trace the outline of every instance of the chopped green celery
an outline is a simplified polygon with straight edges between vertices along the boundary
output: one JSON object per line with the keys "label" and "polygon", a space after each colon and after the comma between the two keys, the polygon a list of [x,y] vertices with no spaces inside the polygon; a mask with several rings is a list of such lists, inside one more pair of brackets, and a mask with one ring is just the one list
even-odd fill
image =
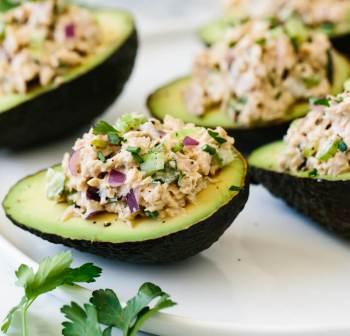
{"label": "chopped green celery", "polygon": [[282,35],[284,35],[284,32],[281,26],[278,26],[270,30],[270,34],[269,34],[271,38],[277,38],[281,36]]}
{"label": "chopped green celery", "polygon": [[136,114],[123,114],[117,121],[115,125],[115,127],[119,132],[123,134],[131,130],[134,130],[147,121],[147,119],[144,115]]}
{"label": "chopped green celery", "polygon": [[338,136],[336,139],[330,139],[323,143],[319,148],[316,155],[316,158],[321,161],[327,161],[335,155],[338,149],[338,144],[339,146],[340,140]]}
{"label": "chopped green celery", "polygon": [[140,166],[140,169],[148,174],[152,174],[156,172],[157,171],[163,170],[165,166],[165,160],[164,153],[162,152],[149,152],[149,153],[143,156],[143,162]]}
{"label": "chopped green celery", "polygon": [[97,139],[92,140],[91,144],[97,149],[104,149],[106,148],[108,144],[107,141],[101,139],[95,138]]}
{"label": "chopped green celery", "polygon": [[235,159],[235,155],[231,148],[219,148],[217,152],[218,157],[221,164],[221,166],[225,166],[229,164]]}
{"label": "chopped green celery", "polygon": [[292,19],[287,20],[285,24],[285,29],[287,33],[291,40],[295,42],[297,47],[298,46],[307,40],[309,35],[308,31],[304,25],[299,19],[295,18],[290,18]]}
{"label": "chopped green celery", "polygon": [[181,140],[181,141],[187,136],[191,136],[196,134],[197,132],[198,134],[198,128],[184,128],[183,130],[177,131],[172,134],[172,137],[175,139]]}
{"label": "chopped green celery", "polygon": [[65,176],[63,172],[57,171],[51,168],[50,167],[47,171],[46,176],[46,188],[47,198],[51,200],[58,200],[63,195],[65,184]]}
{"label": "chopped green celery", "polygon": [[303,153],[304,157],[308,158],[312,156],[317,152],[317,148],[318,146],[314,144],[313,145],[306,147],[303,149]]}

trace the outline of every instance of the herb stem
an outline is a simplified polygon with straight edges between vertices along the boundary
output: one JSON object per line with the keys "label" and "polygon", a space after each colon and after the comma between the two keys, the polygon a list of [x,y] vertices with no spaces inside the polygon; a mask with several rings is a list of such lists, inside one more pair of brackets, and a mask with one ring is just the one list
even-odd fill
{"label": "herb stem", "polygon": [[27,309],[28,309],[27,305],[22,306],[21,315],[22,336],[26,336],[30,335],[28,333],[27,316]]}

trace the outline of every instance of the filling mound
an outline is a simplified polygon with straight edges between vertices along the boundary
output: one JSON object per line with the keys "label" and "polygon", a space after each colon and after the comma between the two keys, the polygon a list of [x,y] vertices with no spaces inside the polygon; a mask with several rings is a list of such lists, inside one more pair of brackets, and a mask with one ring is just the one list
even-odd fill
{"label": "filling mound", "polygon": [[313,96],[323,96],[329,93],[331,86],[333,67],[332,55],[330,42],[326,36],[322,34],[306,30],[300,21],[292,19],[283,25],[277,25],[271,20],[250,21],[230,29],[225,39],[210,48],[203,51],[195,59],[193,69],[193,79],[186,91],[184,97],[188,110],[193,114],[201,116],[207,112],[214,106],[220,106],[232,119],[233,123],[244,126],[250,126],[265,122],[283,119],[290,113],[290,107]]}
{"label": "filling mound", "polygon": [[181,121],[167,116],[163,123],[154,119],[147,119],[142,116],[125,114],[113,126],[101,120],[91,130],[76,141],[71,154],[65,154],[63,161],[63,172],[49,169],[47,175],[47,191],[49,199],[59,202],[71,203],[63,218],[67,219],[73,216],[81,216],[87,220],[102,212],[115,213],[119,218],[127,221],[137,216],[165,218],[175,216],[190,203],[196,201],[196,195],[207,186],[222,168],[236,159],[233,145],[234,139],[228,136],[224,129],[218,127],[214,131],[190,124],[185,124]]}
{"label": "filling mound", "polygon": [[0,34],[1,41],[0,50],[0,95],[13,94],[19,93],[24,94],[37,85],[44,86],[52,83],[58,85],[63,81],[63,77],[68,70],[82,64],[85,58],[93,54],[101,43],[102,32],[93,15],[87,10],[68,3],[64,0],[46,0],[42,1],[29,1],[7,12],[1,17]]}
{"label": "filling mound", "polygon": [[312,177],[316,177],[319,175],[338,175],[344,173],[350,172],[350,93],[349,91],[334,97],[312,100],[312,109],[307,116],[294,122],[291,126],[284,140],[286,144],[286,152],[282,155],[280,163],[282,170],[294,173],[306,171]]}
{"label": "filling mound", "polygon": [[282,21],[292,16],[297,16],[306,24],[310,26],[316,26],[324,24],[324,28],[331,31],[333,25],[345,23],[345,24],[349,25],[350,2],[347,0],[227,0],[227,8],[234,16],[237,11],[242,14],[241,15],[252,18],[259,18],[271,16],[275,16]]}

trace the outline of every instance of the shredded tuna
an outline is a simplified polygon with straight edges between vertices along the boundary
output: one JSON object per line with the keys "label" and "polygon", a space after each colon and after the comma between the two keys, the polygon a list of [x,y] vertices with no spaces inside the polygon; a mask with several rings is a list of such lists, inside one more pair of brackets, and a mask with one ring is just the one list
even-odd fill
{"label": "shredded tuna", "polygon": [[[71,154],[67,153],[62,161],[64,177],[56,179],[65,183],[57,201],[62,202],[62,197],[68,202],[73,204],[70,209],[66,211],[65,218],[78,215],[89,219],[91,215],[102,211],[116,214],[121,219],[129,221],[136,216],[165,218],[174,216],[183,210],[188,204],[196,201],[196,195],[210,184],[223,167],[229,164],[236,159],[233,148],[234,139],[228,136],[224,129],[219,127],[214,130],[210,130],[190,124],[185,124],[181,121],[167,116],[163,123],[154,119],[145,119],[135,116],[125,115],[121,118],[130,124],[126,129],[119,120],[114,126],[104,123],[98,124],[76,141]],[[183,146],[185,136],[189,136],[199,144],[195,146]],[[79,152],[79,163],[72,172],[71,165],[72,155],[76,156]],[[117,173],[123,177],[121,183],[111,183],[111,175]],[[59,190],[54,180],[50,183]],[[130,194],[134,195],[130,205]],[[134,208],[140,209],[135,213]]]}
{"label": "shredded tuna", "polygon": [[306,25],[315,26],[324,23],[340,24],[348,20],[348,16],[350,11],[350,2],[347,0],[226,0],[228,10],[234,15],[239,11],[242,15],[256,19],[271,16],[275,16],[280,19],[284,20],[293,15],[300,17]]}
{"label": "shredded tuna", "polygon": [[94,53],[101,42],[101,29],[92,14],[87,10],[72,4],[68,4],[63,0],[45,0],[43,1],[29,1],[5,13],[2,19],[4,28],[1,33],[0,58],[0,95],[21,93],[25,93],[34,87],[47,85],[51,83],[58,84],[62,83],[64,76],[68,69],[81,65],[87,57]]}
{"label": "shredded tuna", "polygon": [[280,166],[282,170],[294,173],[301,172],[309,172],[310,176],[327,175],[337,175],[350,172],[350,92],[346,92],[335,97],[330,97],[317,101],[307,116],[294,122],[291,126],[284,140],[286,145],[286,150],[280,159]]}
{"label": "shredded tuna", "polygon": [[200,53],[195,59],[193,67],[193,79],[185,93],[185,101],[190,112],[197,115],[204,115],[213,106],[220,106],[232,119],[234,123],[247,126],[284,118],[289,112],[292,105],[311,96],[320,96],[328,94],[331,85],[327,76],[327,64],[329,67],[331,47],[329,40],[325,35],[308,31],[302,26],[297,26],[302,30],[293,36],[288,25],[274,27],[269,20],[260,20],[239,25],[229,30],[225,39],[212,47]]}

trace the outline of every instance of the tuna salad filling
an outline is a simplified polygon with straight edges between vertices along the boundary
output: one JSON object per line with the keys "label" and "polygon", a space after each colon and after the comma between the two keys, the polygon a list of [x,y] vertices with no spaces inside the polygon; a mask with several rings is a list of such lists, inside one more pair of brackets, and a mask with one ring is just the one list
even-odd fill
{"label": "tuna salad filling", "polygon": [[350,172],[350,93],[349,91],[334,97],[330,97],[312,100],[312,109],[305,118],[296,120],[290,127],[284,141],[286,145],[286,150],[281,158],[280,164],[282,171],[289,171],[293,173],[304,172],[308,172],[310,177],[316,177],[319,175],[337,175]]}
{"label": "tuna salad filling", "polygon": [[28,1],[19,6],[4,13],[0,18],[0,36],[1,40],[0,51],[0,95],[21,93],[22,94],[39,85],[44,86],[53,83],[57,85],[61,83],[66,72],[71,68],[81,65],[86,57],[94,53],[101,42],[101,30],[93,15],[87,10],[62,0],[46,0],[42,1]]}
{"label": "tuna salad filling", "polygon": [[184,94],[185,102],[190,113],[201,116],[214,107],[218,106],[229,114],[235,124],[249,126],[265,122],[283,119],[288,115],[291,106],[310,97],[324,96],[329,93],[331,86],[331,79],[329,75],[329,69],[333,67],[331,46],[327,37],[322,34],[308,31],[298,20],[291,20],[283,25],[276,25],[270,20],[259,20],[244,23],[229,30],[224,40],[201,52],[195,59],[193,67],[191,83]]}
{"label": "tuna salad filling", "polygon": [[283,21],[292,16],[299,17],[303,22],[309,26],[316,26],[324,24],[326,29],[331,29],[333,25],[344,24],[349,26],[350,1],[346,0],[227,0],[227,8],[234,16],[237,11],[242,15],[253,19],[271,16],[274,16]]}
{"label": "tuna salad filling", "polygon": [[185,124],[181,121],[167,116],[163,123],[155,119],[147,119],[142,116],[125,114],[113,125],[100,121],[91,130],[76,141],[71,154],[65,154],[62,165],[63,172],[49,169],[47,173],[47,192],[48,198],[57,202],[65,202],[70,204],[65,213],[65,220],[76,215],[89,220],[96,215],[104,212],[116,214],[120,219],[128,221],[136,216],[165,218],[174,216],[179,213],[190,203],[196,201],[196,195],[213,181],[222,168],[235,160],[234,139],[228,136],[224,129],[219,127],[214,130],[207,129],[190,124]]}

